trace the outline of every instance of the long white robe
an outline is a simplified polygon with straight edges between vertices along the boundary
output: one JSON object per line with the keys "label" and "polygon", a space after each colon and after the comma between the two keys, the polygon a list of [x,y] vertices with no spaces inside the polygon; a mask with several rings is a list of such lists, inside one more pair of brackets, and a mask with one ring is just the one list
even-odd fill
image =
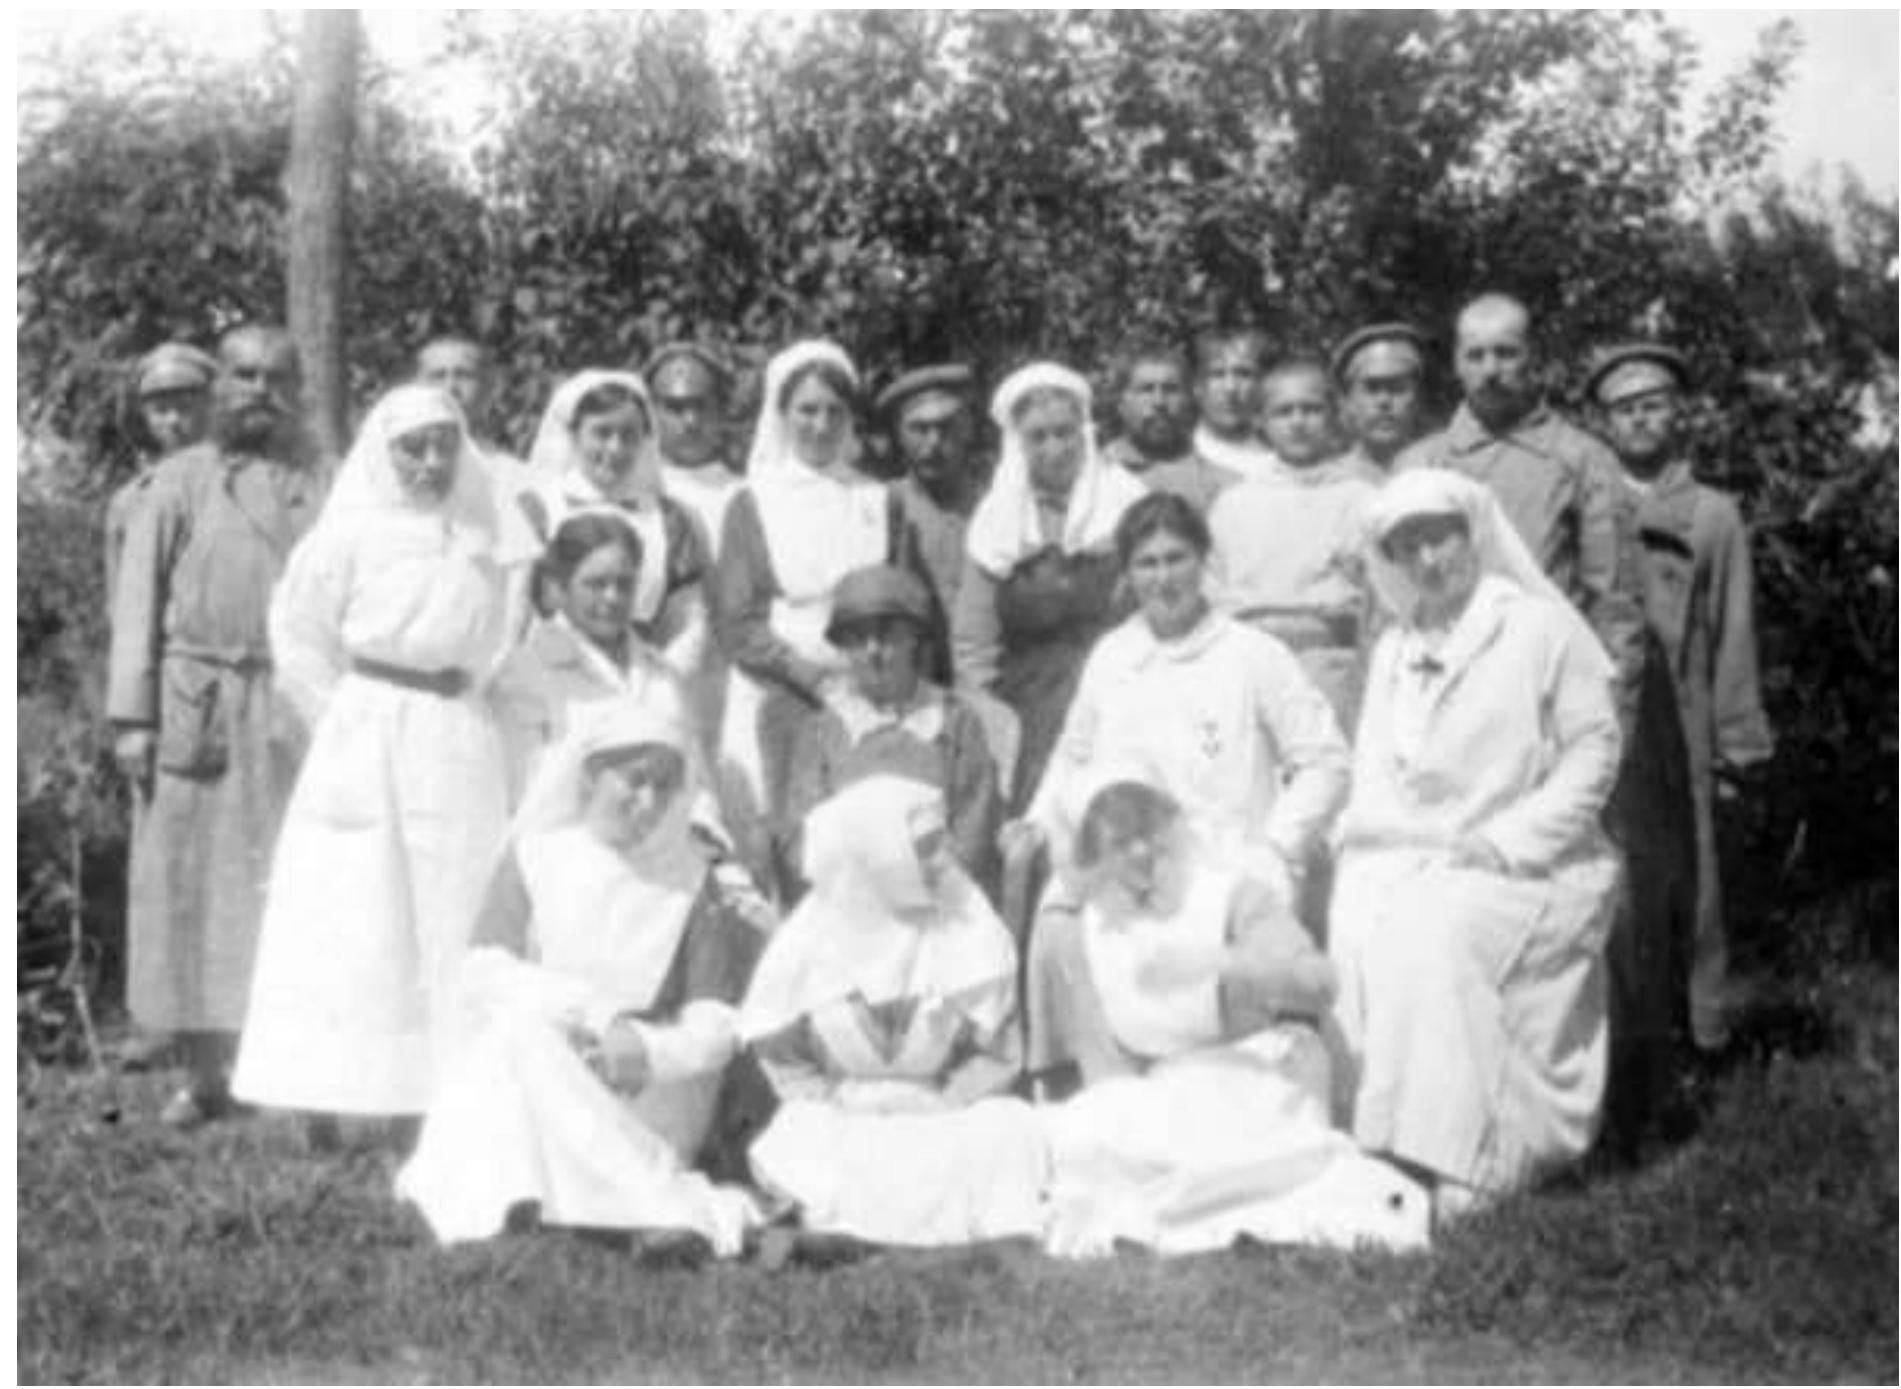
{"label": "long white robe", "polygon": [[432,1008],[454,969],[501,846],[505,824],[505,772],[500,732],[479,684],[451,698],[354,673],[350,661],[358,656],[417,672],[487,672],[496,664],[505,631],[506,569],[431,512],[367,507],[340,525],[321,524],[298,546],[272,599],[270,628],[279,684],[316,730],[275,851],[253,987],[233,1087],[242,1099],[279,1107],[343,1113],[402,1114],[424,1109],[432,1073]]}
{"label": "long white robe", "polygon": [[[690,868],[669,886],[640,881],[625,860],[596,841],[584,826],[520,838],[516,855],[533,914],[526,960],[496,945],[471,950],[458,977],[459,1042],[433,1096],[415,1154],[398,1175],[397,1193],[416,1203],[443,1242],[487,1238],[502,1231],[511,1207],[532,1202],[545,1225],[686,1230],[702,1234],[720,1255],[736,1255],[758,1211],[745,1193],[716,1185],[688,1166],[708,1133],[725,1067],[738,1049],[734,1008],[716,997],[691,998],[664,1017],[652,1012],[690,932],[747,931],[745,926],[710,919],[703,871]],[[623,1013],[635,1013],[652,1072],[636,1096],[620,1096],[587,1064],[577,1043],[599,1037]]]}
{"label": "long white robe", "polygon": [[[1428,657],[1400,626],[1384,632],[1372,658],[1330,918],[1329,947],[1341,977],[1336,1014],[1348,1061],[1341,1095],[1359,1143],[1472,1186],[1497,1192],[1521,1184],[1545,1167],[1583,1154],[1594,1133],[1603,1089],[1607,1047],[1603,947],[1616,894],[1619,864],[1599,820],[1619,763],[1619,735],[1605,663],[1584,626],[1552,601],[1487,576],[1441,649]],[[1480,836],[1503,856],[1504,873],[1452,865],[1451,847],[1462,836]]]}

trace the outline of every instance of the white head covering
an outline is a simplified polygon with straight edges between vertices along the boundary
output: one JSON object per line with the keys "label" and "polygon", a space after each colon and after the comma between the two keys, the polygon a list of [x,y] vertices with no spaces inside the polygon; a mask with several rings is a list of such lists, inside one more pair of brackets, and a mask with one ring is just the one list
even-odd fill
{"label": "white head covering", "polygon": [[[589,368],[567,379],[553,393],[540,421],[528,461],[544,484],[555,486],[570,500],[567,511],[587,510],[590,505],[645,507],[653,505],[662,491],[658,455],[653,439],[654,410],[643,378],[631,372]],[[645,437],[630,467],[617,481],[611,493],[604,494],[589,477],[574,437],[575,411],[583,397],[606,385],[627,389],[639,400],[645,417]]]}
{"label": "white head covering", "polygon": [[[668,553],[665,523],[659,509],[662,483],[657,447],[653,435],[654,410],[643,378],[630,372],[589,368],[567,379],[555,390],[539,424],[528,464],[549,507],[550,533],[571,516],[596,512],[615,515],[634,528],[643,549],[632,608],[636,622],[652,621],[665,601]],[[589,476],[574,435],[576,409],[584,397],[603,386],[618,386],[632,393],[642,405],[647,432],[632,461],[607,494]]]}
{"label": "white head covering", "polygon": [[[686,731],[674,720],[636,700],[615,698],[574,707],[566,733],[545,755],[517,813],[511,838],[525,873],[542,895],[556,899],[581,894],[575,902],[536,901],[543,932],[554,929],[588,937],[567,947],[569,956],[603,952],[650,961],[652,969],[633,970],[659,987],[708,872],[707,860],[691,839],[690,814],[697,790]],[[669,748],[680,758],[683,780],[657,824],[640,843],[626,849],[601,843],[585,828],[586,762],[596,753],[647,745]],[[571,836],[584,836],[586,853],[577,859],[574,848],[565,846]],[[617,868],[605,876],[588,866],[611,858]]]}
{"label": "white head covering", "polygon": [[1383,542],[1402,522],[1420,516],[1449,515],[1463,518],[1483,573],[1497,575],[1538,596],[1563,601],[1506,518],[1494,494],[1484,484],[1451,470],[1419,467],[1396,474],[1373,496],[1366,509],[1366,545],[1370,576],[1378,596],[1393,615],[1409,623],[1419,596],[1399,566],[1384,553]]}
{"label": "white head covering", "polygon": [[[458,541],[479,552],[496,551],[499,528],[494,483],[472,447],[460,407],[451,395],[437,387],[413,383],[394,387],[374,405],[360,426],[327,497],[319,524],[326,527],[344,525],[370,511],[405,511],[439,514]],[[458,435],[456,470],[448,493],[436,503],[422,505],[411,499],[400,483],[391,454],[394,439],[414,431],[440,425],[453,425]]]}
{"label": "white head covering", "polygon": [[1037,362],[1012,373],[996,390],[991,405],[991,416],[1003,433],[1002,454],[991,484],[972,517],[966,539],[967,552],[975,562],[994,577],[1006,577],[1024,557],[1044,548],[1027,456],[1014,415],[1019,403],[1032,391],[1055,390],[1075,399],[1081,415],[1084,455],[1068,497],[1059,545],[1067,555],[1101,546],[1111,538],[1122,513],[1148,490],[1136,477],[1121,466],[1104,462],[1098,455],[1091,413],[1091,388],[1082,376],[1054,362]]}
{"label": "white head covering", "polygon": [[[1013,939],[977,888],[947,857],[935,891],[923,878],[913,833],[930,815],[943,819],[943,795],[936,787],[883,774],[849,784],[819,806],[806,822],[805,868],[813,888],[772,938],[752,983],[742,1014],[742,1030],[749,1039],[769,1035],[822,1005],[856,995],[874,1005],[905,997],[944,996],[1011,985],[1016,975]],[[1007,1013],[1011,991],[1005,986],[996,1001]]]}
{"label": "white head covering", "polygon": [[1561,591],[1545,575],[1506,516],[1494,493],[1486,485],[1452,470],[1419,467],[1393,475],[1371,499],[1366,512],[1366,557],[1370,581],[1385,608],[1410,628],[1419,596],[1401,568],[1385,554],[1382,543],[1402,521],[1418,516],[1452,515],[1464,518],[1483,578],[1499,579],[1526,593],[1549,602],[1591,637],[1590,647],[1604,657],[1608,674],[1609,658],[1599,639]]}
{"label": "white head covering", "polygon": [[[817,361],[831,364],[856,384],[858,376],[847,354],[833,342],[810,339],[793,345],[770,360],[765,375],[762,406],[747,459],[746,485],[753,495],[776,581],[784,597],[797,605],[824,601],[844,573],[886,558],[886,504],[884,485],[857,471],[858,444],[855,434],[846,438],[838,459],[821,470],[801,460],[794,447],[789,419],[780,398],[790,377]],[[816,615],[822,631],[824,613]]]}
{"label": "white head covering", "polygon": [[793,445],[792,434],[784,403],[780,399],[791,376],[813,363],[826,362],[840,371],[856,386],[860,377],[845,350],[831,341],[814,339],[798,342],[778,353],[768,362],[763,383],[762,404],[747,457],[746,474],[749,480],[777,480],[783,477],[797,479],[806,474],[838,475],[842,469],[853,469],[849,477],[859,477],[854,468],[860,448],[855,432],[849,433],[841,448],[839,458],[823,469],[815,469],[799,457]]}

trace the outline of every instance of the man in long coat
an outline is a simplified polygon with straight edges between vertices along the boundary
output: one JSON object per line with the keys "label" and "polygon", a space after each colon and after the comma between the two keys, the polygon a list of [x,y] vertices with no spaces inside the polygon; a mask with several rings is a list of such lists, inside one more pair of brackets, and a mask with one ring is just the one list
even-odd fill
{"label": "man in long coat", "polygon": [[1689,372],[1683,356],[1657,343],[1633,343],[1598,354],[1586,390],[1605,413],[1608,431],[1637,504],[1638,529],[1643,548],[1648,621],[1668,656],[1684,732],[1695,818],[1695,920],[1688,986],[1692,1035],[1699,1048],[1716,1051],[1726,1043],[1730,1026],[1727,935],[1721,889],[1716,806],[1748,771],[1769,759],[1775,742],[1760,696],[1750,547],[1742,515],[1731,497],[1696,480],[1680,446],[1681,394]]}
{"label": "man in long coat", "polygon": [[128,529],[114,601],[107,712],[116,730],[116,759],[142,802],[128,893],[128,1004],[140,1027],[176,1034],[188,1080],[160,1117],[187,1128],[230,1109],[226,1075],[235,1033],[243,1021],[272,845],[296,772],[303,732],[274,694],[265,620],[271,592],[294,543],[315,519],[329,478],[305,450],[299,412],[300,371],[294,345],[281,329],[251,325],[231,331],[219,344],[211,437],[166,459]]}

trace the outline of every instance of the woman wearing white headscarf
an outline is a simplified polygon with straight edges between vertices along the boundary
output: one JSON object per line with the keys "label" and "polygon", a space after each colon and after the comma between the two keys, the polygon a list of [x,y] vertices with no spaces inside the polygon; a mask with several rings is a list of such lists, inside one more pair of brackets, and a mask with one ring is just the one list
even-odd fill
{"label": "woman wearing white headscarf", "polygon": [[710,635],[704,586],[712,563],[690,512],[663,492],[659,458],[653,443],[653,406],[644,380],[632,372],[592,369],[571,376],[556,389],[540,421],[528,461],[546,517],[541,539],[547,543],[568,517],[591,513],[613,514],[631,526],[641,541],[642,560],[632,603],[632,626],[641,639],[659,652],[685,682],[702,673]]}
{"label": "woman wearing white headscarf", "polygon": [[1367,558],[1374,589],[1394,620],[1375,646],[1355,750],[1353,790],[1341,824],[1329,947],[1341,974],[1336,1016],[1345,1046],[1353,1131],[1362,1146],[1404,1163],[1434,1183],[1437,1212],[1453,1216],[1586,1151],[1597,1125],[1607,1058],[1603,948],[1618,888],[1619,862],[1599,820],[1617,771],[1620,743],[1609,658],[1582,619],[1548,583],[1485,486],[1445,471],[1420,469],[1391,479],[1371,504]]}
{"label": "woman wearing white headscarf", "polygon": [[902,561],[901,526],[885,485],[859,471],[854,417],[858,375],[843,350],[830,342],[806,340],[776,355],[766,368],[761,410],[748,457],[745,485],[726,510],[715,588],[715,626],[722,650],[733,667],[721,733],[722,802],[743,856],[767,880],[769,820],[780,810],[797,727],[845,677],[846,657],[826,639],[833,592],[843,576],[863,566]]}
{"label": "woman wearing white headscarf", "polygon": [[317,522],[293,553],[270,604],[270,636],[278,686],[314,733],[276,845],[247,1017],[233,1087],[245,1099],[272,1106],[328,1113],[415,1114],[428,1100],[436,1000],[455,962],[506,826],[504,756],[483,683],[504,646],[506,593],[513,567],[532,560],[532,539],[502,520],[487,470],[473,464],[460,409],[440,388],[401,386],[377,402],[362,426]]}
{"label": "woman wearing white headscarf", "polygon": [[806,822],[806,870],[813,888],[770,941],[742,1009],[742,1031],[783,1103],[750,1154],[754,1175],[767,1190],[794,1203],[804,1229],[883,1243],[931,1246],[1037,1233],[1044,1150],[1031,1107],[1003,1094],[1016,1072],[1016,955],[1009,932],[948,853],[942,794],[924,783],[883,775],[851,783],[817,808]]}
{"label": "woman wearing white headscarf", "polygon": [[959,688],[999,697],[1021,723],[1010,808],[1020,812],[1039,782],[1090,648],[1124,611],[1113,544],[1114,527],[1124,510],[1148,492],[1133,473],[1102,460],[1096,451],[1088,382],[1065,367],[1047,362],[1026,366],[1000,383],[990,409],[1004,439],[999,465],[966,533],[967,562],[952,621],[954,665]]}
{"label": "woman wearing white headscarf", "polygon": [[489,1237],[505,1228],[511,1208],[531,1203],[543,1224],[692,1232],[724,1257],[736,1254],[757,1211],[743,1192],[715,1185],[691,1166],[712,1132],[728,1064],[738,1052],[736,1011],[761,939],[723,893],[690,835],[688,814],[695,787],[690,738],[684,727],[637,705],[617,702],[579,711],[568,735],[550,752],[523,806],[458,979],[458,1041],[430,1103],[416,1152],[398,1176],[398,1192],[417,1204],[444,1242]]}

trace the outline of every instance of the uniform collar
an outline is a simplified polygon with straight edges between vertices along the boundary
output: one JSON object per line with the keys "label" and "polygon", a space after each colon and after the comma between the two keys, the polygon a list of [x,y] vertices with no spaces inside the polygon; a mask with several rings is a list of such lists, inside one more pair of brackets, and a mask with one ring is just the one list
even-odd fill
{"label": "uniform collar", "polygon": [[901,712],[880,708],[849,687],[840,688],[828,698],[828,705],[844,724],[849,738],[854,745],[871,734],[885,728],[902,729],[927,742],[937,739],[942,733],[945,719],[945,705],[943,691],[928,682],[921,682],[911,707]]}
{"label": "uniform collar", "polygon": [[1448,441],[1454,451],[1460,453],[1474,452],[1496,442],[1513,441],[1541,453],[1548,453],[1546,435],[1558,419],[1546,401],[1540,400],[1526,415],[1504,430],[1495,432],[1487,428],[1464,402],[1460,405],[1447,429]]}
{"label": "uniform collar", "polygon": [[1161,661],[1186,662],[1200,657],[1226,632],[1231,624],[1225,616],[1211,607],[1196,626],[1180,637],[1164,640],[1156,636],[1146,619],[1139,614],[1129,619],[1128,624],[1132,637],[1134,663],[1137,668],[1145,668]]}

